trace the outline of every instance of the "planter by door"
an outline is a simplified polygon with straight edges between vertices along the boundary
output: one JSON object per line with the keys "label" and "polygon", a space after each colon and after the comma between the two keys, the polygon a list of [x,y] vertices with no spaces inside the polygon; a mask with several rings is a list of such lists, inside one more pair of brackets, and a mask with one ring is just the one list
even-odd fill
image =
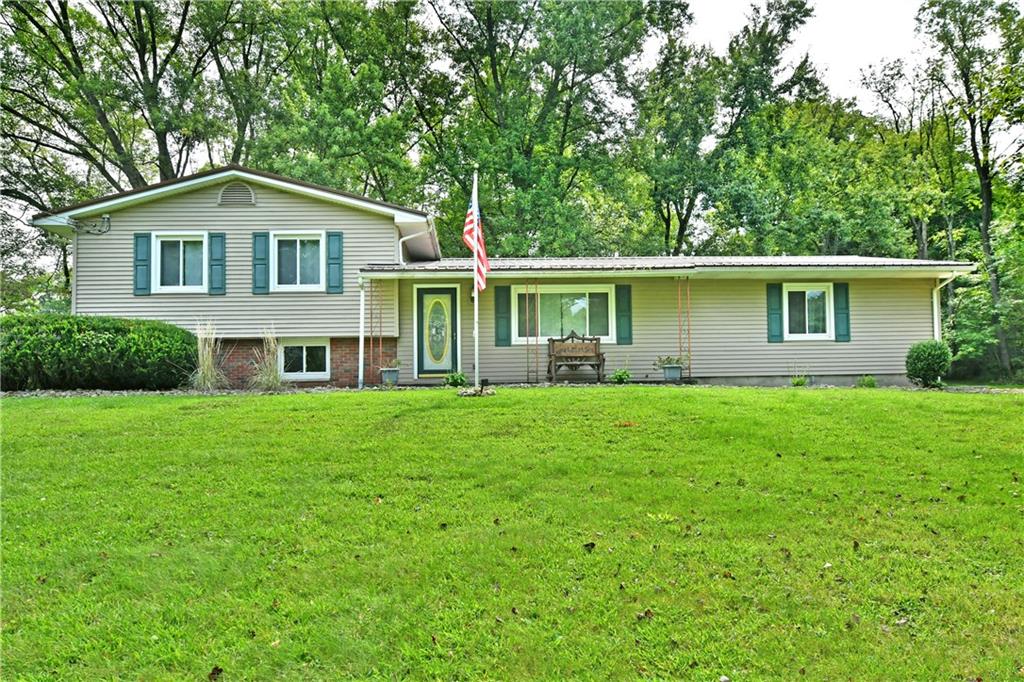
{"label": "planter by door", "polygon": [[682,377],[683,365],[662,365],[664,380],[669,382],[674,381],[680,381]]}
{"label": "planter by door", "polygon": [[399,374],[399,368],[381,368],[380,370],[382,383],[389,385],[397,385]]}
{"label": "planter by door", "polygon": [[454,287],[424,287],[416,289],[417,343],[417,377],[440,377],[458,370],[458,290]]}

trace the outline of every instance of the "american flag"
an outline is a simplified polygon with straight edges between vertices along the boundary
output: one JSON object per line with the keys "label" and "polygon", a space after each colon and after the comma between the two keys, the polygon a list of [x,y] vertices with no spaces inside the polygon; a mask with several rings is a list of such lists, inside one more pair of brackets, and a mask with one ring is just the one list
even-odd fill
{"label": "american flag", "polygon": [[486,273],[490,271],[490,267],[487,257],[478,198],[477,176],[475,172],[471,201],[469,205],[464,224],[463,241],[474,256],[474,279],[476,292],[486,289]]}

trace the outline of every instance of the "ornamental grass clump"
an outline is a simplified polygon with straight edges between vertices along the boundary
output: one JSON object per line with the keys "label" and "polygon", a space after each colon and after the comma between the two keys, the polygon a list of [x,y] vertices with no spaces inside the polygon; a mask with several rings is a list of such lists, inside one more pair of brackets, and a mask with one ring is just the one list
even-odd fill
{"label": "ornamental grass clump", "polygon": [[221,348],[220,340],[216,336],[216,330],[213,322],[207,321],[198,324],[196,329],[197,349],[197,355],[196,368],[191,378],[191,385],[196,390],[205,392],[214,391],[226,387],[228,382],[225,374],[220,368]]}
{"label": "ornamental grass clump", "polygon": [[278,360],[280,345],[272,330],[264,331],[261,346],[254,351],[253,371],[249,381],[250,387],[255,390],[272,392],[282,390],[287,386],[287,382],[282,378],[278,365]]}

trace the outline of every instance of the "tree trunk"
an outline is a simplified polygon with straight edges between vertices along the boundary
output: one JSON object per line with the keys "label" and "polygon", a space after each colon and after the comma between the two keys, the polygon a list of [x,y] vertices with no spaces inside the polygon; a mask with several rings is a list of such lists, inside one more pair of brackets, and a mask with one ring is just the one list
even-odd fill
{"label": "tree trunk", "polygon": [[926,219],[920,219],[915,221],[915,235],[917,247],[917,257],[920,259],[928,259],[928,223]]}
{"label": "tree trunk", "polygon": [[987,273],[988,283],[993,305],[992,321],[995,328],[997,340],[997,356],[1001,369],[1006,376],[1010,376],[1012,372],[1008,341],[1002,323],[1000,311],[1001,295],[998,267],[992,247],[990,230],[992,214],[993,197],[992,180],[989,170],[983,163],[977,166],[982,204],[981,221],[979,226],[985,269]]}

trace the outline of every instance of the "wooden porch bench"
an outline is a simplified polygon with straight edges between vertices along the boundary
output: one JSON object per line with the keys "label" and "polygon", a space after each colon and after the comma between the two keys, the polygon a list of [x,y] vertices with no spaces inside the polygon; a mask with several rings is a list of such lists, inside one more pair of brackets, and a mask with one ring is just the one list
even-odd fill
{"label": "wooden porch bench", "polygon": [[600,337],[582,337],[574,331],[564,338],[548,338],[548,367],[547,376],[549,381],[555,381],[559,369],[565,367],[575,370],[587,366],[596,372],[598,382],[603,381],[605,362],[605,354],[600,350]]}

